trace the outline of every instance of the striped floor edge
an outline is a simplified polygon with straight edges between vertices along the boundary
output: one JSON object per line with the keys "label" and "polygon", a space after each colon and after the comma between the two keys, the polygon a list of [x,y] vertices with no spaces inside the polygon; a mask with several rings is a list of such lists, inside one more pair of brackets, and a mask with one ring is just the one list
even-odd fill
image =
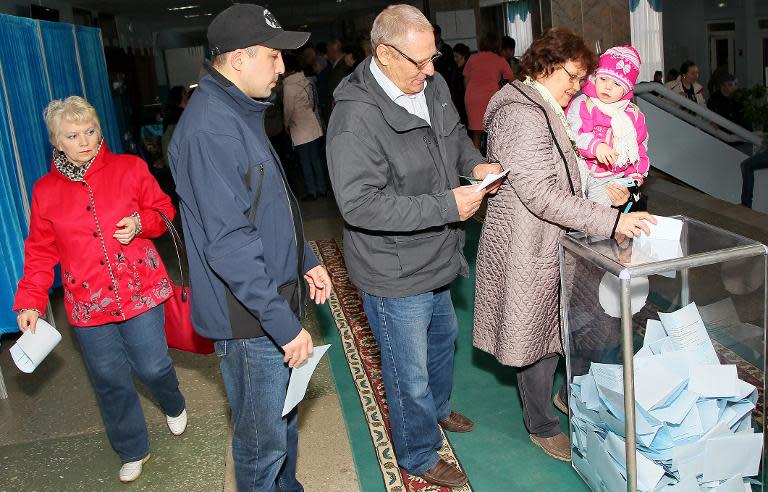
{"label": "striped floor edge", "polygon": [[[420,478],[410,475],[397,465],[389,428],[388,411],[382,378],[378,346],[369,327],[357,289],[350,283],[344,262],[342,249],[335,239],[310,241],[310,245],[331,276],[334,291],[329,302],[331,313],[340,337],[350,373],[357,391],[381,472],[386,492],[446,492],[450,490],[458,492],[469,492],[473,490],[470,483],[460,488],[450,489],[429,484]],[[449,440],[441,428],[443,439],[443,446],[439,453],[443,459],[463,470],[461,463],[457,457]]]}

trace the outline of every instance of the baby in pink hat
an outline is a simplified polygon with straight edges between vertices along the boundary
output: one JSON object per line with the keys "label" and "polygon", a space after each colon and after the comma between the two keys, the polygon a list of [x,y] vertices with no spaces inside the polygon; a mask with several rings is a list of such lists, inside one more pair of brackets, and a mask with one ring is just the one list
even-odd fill
{"label": "baby in pink hat", "polygon": [[633,89],[639,74],[641,61],[638,52],[631,46],[612,47],[601,55],[598,68],[583,87],[583,93],[573,100],[567,110],[568,121],[576,137],[576,146],[586,162],[585,176],[581,176],[586,195],[591,200],[608,205],[624,205],[610,198],[608,188],[619,186],[630,188],[639,187],[648,173],[649,161],[647,153],[648,135],[644,115],[630,100],[633,96]]}

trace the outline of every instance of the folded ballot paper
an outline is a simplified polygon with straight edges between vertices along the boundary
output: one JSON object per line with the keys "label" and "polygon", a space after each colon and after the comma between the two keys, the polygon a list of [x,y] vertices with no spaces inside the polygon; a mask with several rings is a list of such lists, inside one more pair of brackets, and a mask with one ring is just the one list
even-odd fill
{"label": "folded ballot paper", "polygon": [[[753,430],[751,417],[757,401],[757,389],[753,385],[738,378],[736,366],[720,363],[697,306],[693,303],[675,312],[659,314],[660,320],[648,320],[643,346],[634,356],[634,372],[638,491],[695,492],[740,492],[752,490],[752,478],[758,474],[763,450],[763,433]],[[592,363],[587,374],[574,377],[570,387],[571,422],[574,465],[593,490],[617,491],[626,489],[627,476],[624,419],[623,372],[622,365]],[[709,318],[720,319],[713,312],[729,314],[727,303],[706,309]]]}
{"label": "folded ballot paper", "polygon": [[[679,258],[683,256],[682,246],[680,240],[683,224],[682,220],[666,217],[654,216],[658,224],[646,223],[650,230],[650,235],[643,234],[633,240],[631,260],[631,264],[640,264]],[[675,270],[660,274],[667,277],[674,278],[676,274]]]}
{"label": "folded ballot paper", "polygon": [[41,318],[39,318],[36,323],[35,332],[27,331],[21,335],[17,341],[10,349],[11,355],[16,365],[22,372],[29,373],[33,372],[36,368],[56,346],[62,338],[60,333],[51,325]]}

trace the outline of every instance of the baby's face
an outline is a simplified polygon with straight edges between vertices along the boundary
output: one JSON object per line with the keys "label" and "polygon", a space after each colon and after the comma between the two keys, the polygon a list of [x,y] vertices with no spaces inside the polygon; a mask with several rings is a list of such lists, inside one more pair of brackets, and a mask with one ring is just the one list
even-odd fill
{"label": "baby's face", "polygon": [[607,104],[614,103],[622,99],[624,95],[624,89],[612,79],[604,76],[598,76],[595,80],[595,84],[597,95],[600,101]]}

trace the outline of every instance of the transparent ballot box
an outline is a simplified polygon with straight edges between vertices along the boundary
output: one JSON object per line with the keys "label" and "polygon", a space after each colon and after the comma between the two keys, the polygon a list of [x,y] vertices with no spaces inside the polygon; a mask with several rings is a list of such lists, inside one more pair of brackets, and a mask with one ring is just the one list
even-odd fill
{"label": "transparent ballot box", "polygon": [[593,491],[658,491],[681,492],[704,491],[763,491],[765,482],[764,399],[767,258],[765,245],[698,221],[680,216],[662,219],[649,236],[622,242],[580,233],[568,233],[560,242],[562,332],[567,364],[568,402],[573,467]]}

